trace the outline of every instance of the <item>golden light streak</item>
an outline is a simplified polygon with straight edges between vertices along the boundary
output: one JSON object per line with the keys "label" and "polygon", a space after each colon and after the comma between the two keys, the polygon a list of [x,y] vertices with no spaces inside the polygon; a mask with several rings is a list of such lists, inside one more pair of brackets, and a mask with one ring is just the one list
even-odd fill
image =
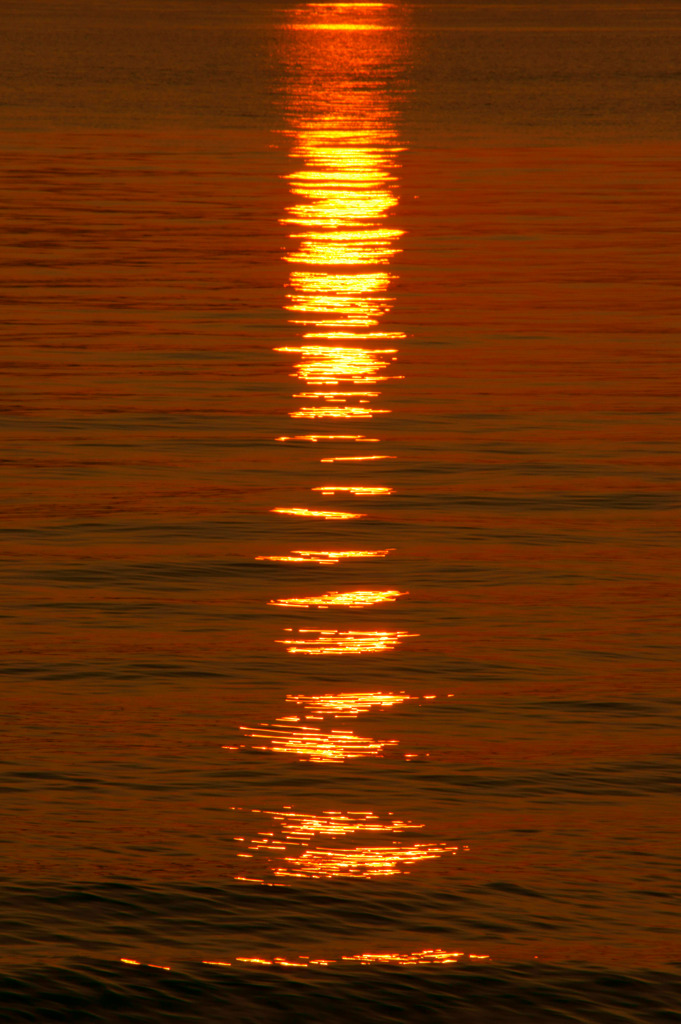
{"label": "golden light streak", "polygon": [[416,844],[409,846],[382,846],[346,848],[324,848],[310,849],[297,856],[286,857],[284,866],[273,869],[276,877],[318,878],[363,877],[367,878],[384,877],[405,873],[410,867],[423,861],[437,859],[446,854],[457,852],[458,847],[442,844]]}
{"label": "golden light streak", "polygon": [[263,752],[286,754],[314,762],[342,761],[364,757],[382,757],[385,750],[398,744],[397,740],[376,740],[366,737],[360,737],[349,731],[333,730],[326,732],[314,727],[276,722],[272,724],[255,727],[241,726],[240,728],[249,739],[263,739],[268,741],[267,745],[260,745],[252,748]]}
{"label": "golden light streak", "polygon": [[362,435],[299,435],[295,436],[283,436],[276,438],[277,441],[284,442],[292,440],[308,441],[315,443],[322,441],[348,440],[358,442],[367,442],[378,443],[380,439],[366,437]]}
{"label": "golden light streak", "polygon": [[439,964],[456,963],[465,953],[457,951],[447,952],[440,949],[435,949],[409,953],[371,953],[357,954],[353,956],[343,956],[341,961],[353,961],[369,965],[386,964],[412,965],[417,964]]}
{"label": "golden light streak", "polygon": [[297,516],[322,518],[329,520],[342,520],[362,518],[366,515],[362,513],[339,512],[318,510],[312,510],[304,508],[274,508],[269,511],[276,513]]}
{"label": "golden light streak", "polygon": [[340,400],[349,397],[357,398],[366,397],[376,397],[381,393],[368,391],[362,392],[352,391],[354,392],[345,392],[336,391],[332,392],[305,392],[296,394],[292,397],[311,398],[321,398],[330,401]]}
{"label": "golden light streak", "polygon": [[[248,967],[271,967],[294,968],[327,967],[355,963],[362,966],[393,966],[398,967],[421,966],[443,966],[460,963],[463,958],[472,961],[482,961],[491,959],[489,955],[467,954],[461,951],[448,951],[438,948],[409,952],[361,953],[341,956],[340,959],[323,959],[301,954],[297,960],[291,960],[280,957],[269,959],[254,957],[234,957],[236,963]],[[202,964],[220,967],[234,967],[234,963],[223,961],[202,960]]]}
{"label": "golden light streak", "polygon": [[306,608],[313,607],[324,608],[341,606],[346,607],[366,607],[381,603],[394,601],[401,596],[406,596],[407,592],[402,592],[395,590],[378,591],[362,590],[363,591],[341,592],[334,591],[315,597],[309,597],[278,599],[270,600],[268,604],[280,607],[302,607]]}
{"label": "golden light streak", "polygon": [[404,692],[396,694],[390,693],[352,693],[324,694],[315,696],[297,695],[287,695],[287,701],[302,705],[307,710],[320,715],[330,714],[339,717],[355,717],[362,713],[369,712],[374,710],[390,708],[414,698]]}
{"label": "golden light streak", "polygon": [[364,24],[346,23],[328,23],[320,22],[307,24],[291,23],[286,25],[286,29],[301,30],[329,31],[366,32],[376,32],[391,31],[395,30],[395,26],[368,23]]}
{"label": "golden light streak", "polygon": [[316,551],[294,550],[289,556],[256,556],[256,560],[284,562],[328,564],[337,564],[342,558],[363,558],[386,557],[393,549],[374,550]]}
{"label": "golden light streak", "polygon": [[395,459],[397,456],[385,455],[372,455],[368,456],[344,456],[328,457],[320,459],[320,462],[325,463],[356,461],[374,461],[388,459]]}
{"label": "golden light streak", "polygon": [[[405,638],[419,636],[417,634],[400,631],[351,631],[298,629],[299,636],[274,641],[286,645],[288,652],[292,654],[323,655],[347,655],[388,652],[394,650]],[[306,634],[316,634],[315,638]]]}
{"label": "golden light streak", "polygon": [[323,407],[307,407],[290,412],[289,416],[293,418],[320,419],[324,418],[341,419],[373,418],[374,415],[381,414],[388,414],[391,410],[384,409],[372,409],[367,407],[331,406]]}
{"label": "golden light streak", "polygon": [[[397,252],[404,230],[389,219],[398,203],[397,176],[399,154],[403,151],[386,90],[376,89],[369,109],[365,88],[354,84],[351,72],[333,81],[322,97],[306,75],[310,54],[304,49],[295,55],[292,82],[303,76],[294,93],[290,134],[293,139],[291,157],[302,163],[285,175],[293,199],[280,222],[288,228],[291,248],[283,257],[291,266],[286,304],[292,323],[310,328],[302,335],[309,345],[276,349],[301,354],[294,375],[316,390],[295,397],[323,399],[326,404],[307,406],[289,413],[295,419],[366,419],[389,414],[389,409],[374,409],[361,399],[351,406],[342,399],[377,397],[377,392],[347,392],[335,390],[344,384],[371,385],[402,376],[389,372],[396,350],[368,347],[373,343],[405,339],[404,331],[376,329],[395,301],[388,291],[396,277],[383,268]],[[315,5],[297,9],[295,24],[322,32],[392,30],[399,24],[387,19],[366,21],[358,5],[323,7]],[[335,52],[326,53],[320,38],[319,60],[337,59]],[[383,7],[370,7],[371,12],[383,11]],[[336,344],[311,344],[316,341]]]}
{"label": "golden light streak", "polygon": [[[303,335],[303,338],[332,338],[342,340],[394,339],[406,337],[402,332],[388,332],[370,331],[366,332],[348,331],[336,331],[332,332],[318,333],[308,332]],[[377,350],[364,350],[370,352]]]}
{"label": "golden light streak", "polygon": [[[360,347],[310,344],[298,347],[286,347],[274,349],[279,352],[300,353],[302,357],[301,361],[295,364],[296,376],[310,385],[318,387],[328,385],[337,386],[343,383],[362,384],[372,384],[391,379],[394,375],[385,375],[385,371],[393,360],[384,357],[395,353],[395,349],[371,349]],[[346,340],[356,336],[345,332],[330,332],[326,331],[324,337]]]}
{"label": "golden light streak", "polygon": [[344,494],[350,494],[356,496],[372,496],[393,494],[395,490],[391,487],[383,486],[365,486],[343,485],[323,485],[311,488],[312,491],[319,492],[326,496],[332,496],[339,493]]}
{"label": "golden light streak", "polygon": [[297,841],[308,841],[315,836],[340,837],[365,833],[399,833],[405,830],[422,828],[425,826],[391,818],[387,821],[383,821],[373,812],[355,812],[325,811],[319,814],[289,811],[263,811],[279,825],[286,840]]}
{"label": "golden light streak", "polygon": [[330,272],[292,271],[289,284],[294,290],[287,295],[288,304],[285,308],[291,313],[305,314],[305,319],[293,319],[291,323],[342,327],[374,327],[393,306],[395,299],[385,294],[393,278],[389,273],[355,273],[348,275]]}
{"label": "golden light streak", "polygon": [[363,266],[367,264],[385,264],[402,250],[392,245],[393,241],[405,233],[400,230],[383,230],[376,229],[372,231],[358,230],[345,232],[338,230],[325,232],[309,231],[303,235],[292,235],[301,239],[301,244],[297,252],[283,256],[287,262],[319,266],[328,265]]}
{"label": "golden light streak", "polygon": [[132,965],[150,967],[167,971],[171,971],[171,968],[168,966],[142,962],[135,960],[127,958],[120,958],[120,962]]}
{"label": "golden light streak", "polygon": [[[289,209],[289,215],[279,221],[283,224],[302,225],[307,227],[340,228],[350,225],[358,225],[384,216],[397,205],[397,198],[388,190],[375,187],[382,183],[380,176],[369,191],[359,192],[356,187],[345,188],[341,185],[332,189],[328,187],[328,182],[324,188],[294,187],[290,190],[296,195],[301,195],[307,202],[299,203]],[[391,179],[386,176],[383,180],[387,182]]]}

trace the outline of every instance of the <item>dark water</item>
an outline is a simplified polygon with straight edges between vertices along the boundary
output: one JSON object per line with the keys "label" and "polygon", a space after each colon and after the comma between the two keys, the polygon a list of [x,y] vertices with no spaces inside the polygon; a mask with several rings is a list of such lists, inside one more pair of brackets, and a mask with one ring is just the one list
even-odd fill
{"label": "dark water", "polygon": [[647,1022],[680,1020],[678,650],[680,85],[678,4],[283,4],[177,0],[36,2],[4,5],[0,25],[3,378],[2,521],[3,861],[2,1021],[296,1021]]}

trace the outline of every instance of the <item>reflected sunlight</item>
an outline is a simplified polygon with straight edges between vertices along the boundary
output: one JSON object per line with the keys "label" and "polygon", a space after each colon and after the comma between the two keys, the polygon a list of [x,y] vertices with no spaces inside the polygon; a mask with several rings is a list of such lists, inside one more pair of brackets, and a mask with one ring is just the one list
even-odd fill
{"label": "reflected sunlight", "polygon": [[385,750],[398,744],[397,740],[376,740],[366,737],[361,737],[349,731],[335,730],[324,732],[318,728],[300,725],[283,718],[281,721],[256,727],[240,726],[240,730],[250,739],[263,739],[269,742],[265,745],[254,745],[251,749],[268,753],[290,754],[314,762],[342,761],[362,757],[382,757]]}
{"label": "reflected sunlight", "polygon": [[359,442],[379,442],[380,439],[366,437],[362,435],[298,435],[296,436],[281,436],[275,439],[281,442],[294,440],[309,441],[315,443],[322,441],[326,441],[345,440]]}
{"label": "reflected sunlight", "polygon": [[425,826],[395,819],[390,815],[388,820],[382,820],[373,812],[354,812],[326,811],[316,814],[283,810],[285,811],[263,811],[281,827],[283,837],[288,840],[308,840],[318,835],[329,837],[340,837],[362,833],[376,833],[391,832],[396,833],[409,829],[419,829]]}
{"label": "reflected sunlight", "polygon": [[287,701],[303,705],[305,710],[312,711],[319,715],[331,714],[337,717],[355,717],[361,713],[381,709],[389,708],[414,698],[403,692],[398,694],[380,693],[351,693],[325,694],[313,696],[299,695],[287,695]]}
{"label": "reflected sunlight", "polygon": [[336,878],[346,876],[370,878],[392,876],[408,872],[408,868],[420,862],[436,859],[448,853],[456,854],[457,847],[440,844],[416,844],[409,846],[383,846],[327,849],[327,848],[308,849],[298,856],[285,857],[283,866],[274,868],[275,877],[320,878]]}
{"label": "reflected sunlight", "polygon": [[357,550],[335,551],[317,551],[295,550],[289,555],[256,556],[256,560],[266,561],[325,564],[336,564],[343,558],[373,558],[386,556],[394,549],[384,549],[382,550]]}
{"label": "reflected sunlight", "polygon": [[338,512],[326,510],[312,510],[305,508],[274,508],[269,511],[276,513],[297,516],[321,518],[331,520],[335,519],[340,520],[355,519],[365,517],[365,513],[360,513]]}
{"label": "reflected sunlight", "polygon": [[[292,654],[325,655],[336,655],[378,653],[393,651],[405,638],[419,636],[416,634],[400,631],[377,630],[373,631],[350,631],[303,629],[297,629],[298,636],[275,641],[286,645],[288,652]],[[316,633],[316,638],[310,635]]]}
{"label": "reflected sunlight", "polygon": [[402,596],[406,596],[407,592],[392,590],[381,591],[363,590],[348,592],[337,592],[333,591],[316,597],[309,597],[278,599],[271,600],[268,604],[280,607],[300,607],[307,608],[312,607],[325,608],[338,606],[349,607],[365,607],[385,602],[391,602]]}
{"label": "reflected sunlight", "polygon": [[351,494],[355,496],[373,496],[390,494],[394,493],[393,488],[384,486],[325,485],[314,487],[310,490],[321,492],[324,496],[332,496],[338,493],[345,494]]}

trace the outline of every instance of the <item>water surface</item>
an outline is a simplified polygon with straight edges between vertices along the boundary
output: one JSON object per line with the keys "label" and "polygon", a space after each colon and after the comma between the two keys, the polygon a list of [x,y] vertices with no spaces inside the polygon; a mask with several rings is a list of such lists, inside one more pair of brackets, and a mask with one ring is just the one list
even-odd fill
{"label": "water surface", "polygon": [[81,4],[10,5],[3,15],[2,296],[5,304],[2,517],[4,782],[2,987],[7,1020],[338,1020],[351,1011],[364,1020],[672,1021],[678,1016],[678,272],[678,6],[602,4],[309,4]]}

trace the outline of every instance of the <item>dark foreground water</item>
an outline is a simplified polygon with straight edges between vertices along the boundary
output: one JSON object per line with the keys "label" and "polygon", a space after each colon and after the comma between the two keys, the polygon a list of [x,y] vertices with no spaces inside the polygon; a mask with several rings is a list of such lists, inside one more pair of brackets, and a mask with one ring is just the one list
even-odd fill
{"label": "dark foreground water", "polygon": [[4,6],[0,21],[2,281],[2,707],[3,711],[1,1021],[362,1022],[661,1022],[680,1020],[678,397],[681,13],[677,4],[318,4],[38,1]]}

